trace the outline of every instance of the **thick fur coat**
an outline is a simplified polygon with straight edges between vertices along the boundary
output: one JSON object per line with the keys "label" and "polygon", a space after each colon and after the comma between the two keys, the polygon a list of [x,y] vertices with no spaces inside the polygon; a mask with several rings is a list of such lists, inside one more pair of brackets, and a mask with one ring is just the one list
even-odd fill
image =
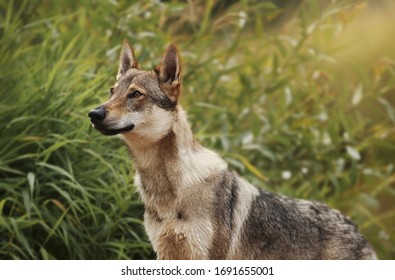
{"label": "thick fur coat", "polygon": [[90,112],[89,116],[94,127],[106,135],[120,134],[129,149],[136,169],[135,182],[145,206],[144,224],[147,234],[159,259],[375,259],[377,255],[349,218],[319,202],[294,199],[274,194],[255,187],[228,168],[227,163],[215,153],[203,147],[195,141],[184,111],[179,102],[181,91],[181,68],[178,50],[173,45],[169,46],[157,68],[152,71],[144,71],[140,70],[132,49],[125,40],[121,54],[117,81],[110,92],[111,96],[107,102]]}

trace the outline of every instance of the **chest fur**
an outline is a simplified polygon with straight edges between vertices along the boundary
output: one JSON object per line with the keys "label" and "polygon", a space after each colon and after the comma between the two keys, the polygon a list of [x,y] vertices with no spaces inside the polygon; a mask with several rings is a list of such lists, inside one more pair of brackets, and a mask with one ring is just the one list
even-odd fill
{"label": "chest fur", "polygon": [[153,176],[143,176],[143,174],[137,173],[135,180],[144,203],[145,210],[144,221],[144,225],[149,238],[160,259],[207,259],[212,239],[214,234],[212,218],[212,208],[214,196],[212,186],[216,184],[218,180],[216,176],[208,178],[202,182],[191,186],[178,186],[163,175]]}

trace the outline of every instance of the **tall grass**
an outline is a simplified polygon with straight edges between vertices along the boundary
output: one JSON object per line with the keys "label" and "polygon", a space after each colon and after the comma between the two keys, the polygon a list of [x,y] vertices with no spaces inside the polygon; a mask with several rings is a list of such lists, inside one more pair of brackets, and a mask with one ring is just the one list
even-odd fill
{"label": "tall grass", "polygon": [[146,259],[155,257],[142,228],[142,207],[133,185],[133,171],[127,151],[116,137],[107,138],[92,130],[86,115],[88,111],[104,101],[116,74],[121,41],[127,37],[132,44],[143,68],[152,68],[157,64],[166,45],[172,41],[177,43],[182,52],[184,76],[184,93],[182,99],[197,139],[205,145],[219,152],[235,170],[255,184],[285,195],[323,201],[351,216],[382,258],[395,258],[395,173],[394,169],[395,147],[395,52],[391,44],[391,18],[395,13],[395,9],[391,2],[341,1],[296,1],[291,6],[283,1],[196,1],[183,2],[129,1],[70,1],[63,3],[33,0],[0,2],[0,225],[0,259]]}

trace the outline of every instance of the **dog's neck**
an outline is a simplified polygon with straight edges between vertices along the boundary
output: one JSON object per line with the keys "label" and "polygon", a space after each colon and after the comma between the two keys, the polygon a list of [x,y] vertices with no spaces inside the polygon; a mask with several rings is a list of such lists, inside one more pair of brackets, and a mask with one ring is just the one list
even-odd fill
{"label": "dog's neck", "polygon": [[135,134],[124,135],[124,139],[129,149],[133,159],[136,171],[135,182],[145,203],[152,199],[161,200],[154,203],[172,203],[182,188],[194,187],[200,184],[208,178],[214,173],[227,168],[227,164],[215,153],[203,147],[195,141],[186,117],[185,111],[178,105],[174,116],[174,120],[170,129],[159,141],[151,142],[144,138]]}

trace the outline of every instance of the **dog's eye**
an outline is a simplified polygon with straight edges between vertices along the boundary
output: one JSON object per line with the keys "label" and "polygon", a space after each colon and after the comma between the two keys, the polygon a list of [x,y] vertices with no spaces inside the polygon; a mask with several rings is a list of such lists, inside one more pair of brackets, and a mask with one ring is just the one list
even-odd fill
{"label": "dog's eye", "polygon": [[110,88],[109,93],[110,96],[112,96],[114,92],[114,88],[112,88],[114,87]]}
{"label": "dog's eye", "polygon": [[142,94],[142,93],[137,90],[133,91],[133,92],[128,94],[128,98],[138,98],[143,95]]}

